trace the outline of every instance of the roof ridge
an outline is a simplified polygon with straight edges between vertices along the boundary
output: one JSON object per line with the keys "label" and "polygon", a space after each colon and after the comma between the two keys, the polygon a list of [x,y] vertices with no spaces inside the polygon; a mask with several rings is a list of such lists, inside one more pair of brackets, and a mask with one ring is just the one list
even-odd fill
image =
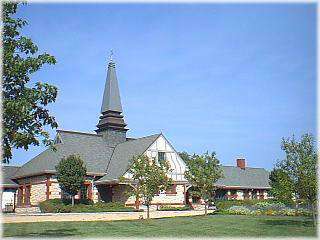
{"label": "roof ridge", "polygon": [[55,131],[60,132],[72,133],[79,134],[88,135],[92,136],[96,136],[100,137],[103,136],[95,133],[90,133],[77,131],[69,130],[58,129]]}
{"label": "roof ridge", "polygon": [[[262,169],[267,170],[265,168],[261,167],[247,167],[246,165],[245,169],[249,168],[254,169]],[[220,166],[227,167],[231,167],[238,168],[240,167],[228,165],[222,165]]]}
{"label": "roof ridge", "polygon": [[157,136],[159,136],[163,133],[156,133],[158,134],[147,135],[149,136],[140,137],[133,140],[137,140],[150,137]]}

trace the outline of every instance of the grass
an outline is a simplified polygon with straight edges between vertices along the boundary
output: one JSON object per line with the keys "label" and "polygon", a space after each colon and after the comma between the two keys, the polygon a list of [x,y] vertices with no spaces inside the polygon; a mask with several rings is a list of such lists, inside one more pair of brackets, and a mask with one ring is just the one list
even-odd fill
{"label": "grass", "polygon": [[197,237],[243,237],[247,236],[260,237],[291,236],[297,237],[316,236],[316,231],[312,223],[312,219],[305,217],[271,216],[248,216],[226,215],[211,215],[207,216],[181,217],[145,220],[120,221],[106,222],[99,221],[93,222],[63,222],[17,223],[3,224],[3,233],[5,237],[101,237]]}

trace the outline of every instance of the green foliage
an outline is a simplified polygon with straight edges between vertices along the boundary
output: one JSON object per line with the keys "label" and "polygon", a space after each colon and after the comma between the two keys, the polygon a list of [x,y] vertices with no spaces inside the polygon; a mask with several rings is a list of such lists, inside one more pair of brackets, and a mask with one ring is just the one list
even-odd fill
{"label": "green foliage", "polygon": [[313,207],[314,218],[314,222],[317,220],[315,215],[317,202],[317,154],[313,136],[309,134],[306,134],[302,136],[300,141],[296,141],[295,137],[283,139],[281,148],[285,151],[286,157],[281,161],[279,161],[273,170],[270,176],[270,183],[272,187],[272,192],[275,198],[287,200],[294,198],[299,201],[304,200]]}
{"label": "green foliage", "polygon": [[193,155],[187,163],[188,170],[185,172],[185,176],[188,181],[192,184],[193,188],[192,195],[199,196],[205,201],[207,207],[208,202],[213,198],[214,192],[216,188],[215,184],[219,178],[223,177],[222,170],[220,166],[219,161],[216,157],[214,152],[210,155],[207,153],[200,155]]}
{"label": "green foliage", "polygon": [[184,162],[187,163],[188,163],[192,156],[190,155],[185,151],[181,152],[180,151],[179,155]]}
{"label": "green foliage", "polygon": [[270,199],[246,199],[242,200],[215,200],[214,203],[218,210],[221,210],[230,208],[232,206],[252,206],[258,204],[266,204],[270,203],[271,204],[276,203],[280,203],[276,200]]}
{"label": "green foliage", "polygon": [[80,157],[80,156],[75,155],[71,155],[66,158],[62,158],[62,159],[56,167],[57,175],[57,179],[62,190],[72,196],[76,195],[83,185],[85,180],[86,170],[84,163]]}
{"label": "green foliage", "polygon": [[275,197],[280,201],[284,202],[288,204],[293,204],[294,189],[292,181],[287,173],[281,169],[274,168],[271,172],[269,177],[269,181],[272,188],[270,191],[271,195]]}
{"label": "green foliage", "polygon": [[48,132],[44,129],[45,125],[55,129],[58,125],[54,117],[50,115],[48,109],[44,108],[50,103],[55,102],[57,95],[57,87],[45,83],[37,82],[32,85],[30,75],[40,70],[43,65],[48,64],[56,64],[55,58],[47,53],[38,54],[38,47],[34,44],[30,38],[20,35],[21,29],[27,24],[26,20],[19,18],[13,18],[12,15],[16,13],[19,3],[15,2],[6,2],[3,6],[3,71],[2,79],[3,109],[3,162],[8,162],[12,157],[12,148],[23,148],[27,150],[30,145],[39,145],[41,140],[46,145],[50,145],[52,142],[49,137]]}
{"label": "green foliage", "polygon": [[182,211],[191,210],[190,206],[186,205],[187,206],[180,206],[176,207],[170,206],[160,206],[159,211]]}
{"label": "green foliage", "polygon": [[155,159],[151,159],[144,155],[140,155],[142,156],[133,157],[131,166],[127,173],[132,174],[132,179],[127,179],[121,178],[120,180],[123,182],[129,182],[133,188],[132,194],[137,199],[143,198],[144,204],[148,206],[148,217],[149,215],[149,207],[154,196],[160,191],[166,190],[172,184],[172,180],[166,174],[171,170],[167,161],[162,161],[158,164]]}
{"label": "green foliage", "polygon": [[79,203],[73,206],[70,203],[60,199],[51,199],[40,203],[39,205],[41,212],[48,213],[67,213],[74,212],[72,213],[89,212],[131,212],[136,210],[131,207],[125,207],[123,203],[115,202],[105,203],[101,202],[94,204],[92,202],[89,204],[84,204],[86,203],[80,200]]}

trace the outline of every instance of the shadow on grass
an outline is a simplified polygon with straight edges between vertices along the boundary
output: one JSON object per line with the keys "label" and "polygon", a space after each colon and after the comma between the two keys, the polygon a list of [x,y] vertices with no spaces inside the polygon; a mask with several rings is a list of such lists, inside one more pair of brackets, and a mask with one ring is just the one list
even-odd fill
{"label": "shadow on grass", "polygon": [[293,219],[292,220],[276,219],[267,219],[260,221],[264,224],[274,226],[284,225],[289,226],[294,226],[299,227],[297,226],[308,227],[313,227],[313,223],[312,219],[308,220],[308,219],[301,220],[297,220]]}
{"label": "shadow on grass", "polygon": [[39,232],[32,232],[28,233],[14,234],[14,236],[19,237],[60,237],[75,236],[75,235],[79,236],[81,234],[76,230],[78,229],[49,229]]}

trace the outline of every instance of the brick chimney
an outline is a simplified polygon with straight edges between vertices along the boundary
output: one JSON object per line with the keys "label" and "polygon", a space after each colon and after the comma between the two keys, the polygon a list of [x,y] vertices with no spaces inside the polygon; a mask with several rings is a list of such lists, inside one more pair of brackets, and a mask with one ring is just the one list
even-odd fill
{"label": "brick chimney", "polygon": [[245,160],[245,158],[238,158],[236,159],[237,163],[237,167],[242,168],[240,169],[245,169],[246,165]]}

